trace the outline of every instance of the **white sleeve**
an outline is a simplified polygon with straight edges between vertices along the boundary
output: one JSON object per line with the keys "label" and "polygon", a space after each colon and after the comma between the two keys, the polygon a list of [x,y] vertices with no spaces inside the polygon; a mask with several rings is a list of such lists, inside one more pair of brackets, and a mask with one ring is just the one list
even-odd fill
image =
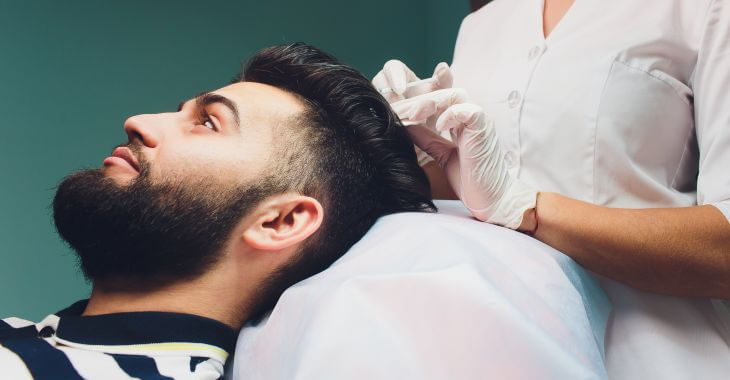
{"label": "white sleeve", "polygon": [[705,24],[692,83],[694,94],[695,118],[697,137],[700,154],[697,188],[697,200],[699,205],[710,204],[718,208],[730,222],[730,4],[725,1],[714,1],[710,6],[706,15]]}

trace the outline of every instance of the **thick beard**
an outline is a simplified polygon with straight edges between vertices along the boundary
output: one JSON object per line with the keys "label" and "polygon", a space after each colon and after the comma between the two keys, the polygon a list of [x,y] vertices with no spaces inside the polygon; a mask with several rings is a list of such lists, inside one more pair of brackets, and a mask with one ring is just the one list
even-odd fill
{"label": "thick beard", "polygon": [[80,267],[88,281],[122,283],[126,286],[153,287],[198,277],[214,265],[220,258],[233,229],[252,208],[273,191],[270,185],[225,186],[211,178],[194,181],[169,181],[158,184],[151,182],[144,165],[140,175],[126,186],[119,185],[100,170],[86,170],[70,174],[60,183],[53,201],[53,216],[57,232],[78,255]]}

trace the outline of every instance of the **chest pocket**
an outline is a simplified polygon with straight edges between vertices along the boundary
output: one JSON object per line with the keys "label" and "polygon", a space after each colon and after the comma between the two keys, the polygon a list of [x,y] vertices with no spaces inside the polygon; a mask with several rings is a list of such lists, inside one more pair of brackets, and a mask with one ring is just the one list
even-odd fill
{"label": "chest pocket", "polygon": [[610,203],[611,196],[629,195],[640,204],[647,202],[662,204],[676,204],[676,190],[685,191],[694,189],[696,183],[697,153],[694,125],[691,89],[678,80],[660,70],[641,67],[641,62],[614,60],[601,95],[596,121],[596,149],[595,164],[597,189],[604,194],[596,194],[597,202]]}

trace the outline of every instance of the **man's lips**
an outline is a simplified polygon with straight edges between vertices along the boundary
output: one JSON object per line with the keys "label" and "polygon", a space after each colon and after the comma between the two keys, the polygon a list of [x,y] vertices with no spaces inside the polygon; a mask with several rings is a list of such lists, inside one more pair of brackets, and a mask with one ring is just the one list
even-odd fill
{"label": "man's lips", "polygon": [[134,170],[135,172],[139,173],[139,164],[137,160],[134,155],[129,148],[123,147],[118,147],[113,151],[111,156],[106,158],[103,162],[104,165],[118,164],[129,168]]}

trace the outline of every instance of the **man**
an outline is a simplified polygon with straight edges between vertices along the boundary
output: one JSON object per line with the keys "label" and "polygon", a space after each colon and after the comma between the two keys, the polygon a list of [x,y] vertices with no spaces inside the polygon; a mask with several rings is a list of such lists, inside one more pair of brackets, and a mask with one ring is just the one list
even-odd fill
{"label": "man", "polygon": [[219,378],[242,323],[258,318],[272,308],[281,293],[289,286],[328,267],[362,237],[379,216],[403,211],[433,211],[428,181],[417,162],[409,137],[384,99],[361,74],[311,46],[296,44],[265,49],[256,54],[232,84],[182,103],[176,112],[129,117],[124,126],[129,139],[104,160],[102,169],[79,171],[62,180],[53,202],[53,216],[59,234],[78,255],[80,267],[92,286],[91,296],[35,324],[12,317],[0,322],[0,367],[6,378]]}

